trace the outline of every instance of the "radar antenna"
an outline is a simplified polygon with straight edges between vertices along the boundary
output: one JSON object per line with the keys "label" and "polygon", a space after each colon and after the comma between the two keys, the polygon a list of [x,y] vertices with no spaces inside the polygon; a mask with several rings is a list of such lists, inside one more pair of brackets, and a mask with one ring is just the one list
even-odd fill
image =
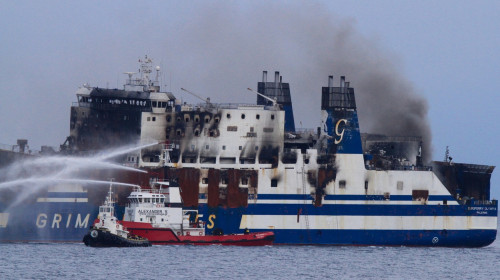
{"label": "radar antenna", "polygon": [[138,72],[124,72],[124,74],[128,75],[127,85],[128,84],[132,84],[132,79],[133,75],[137,73]]}

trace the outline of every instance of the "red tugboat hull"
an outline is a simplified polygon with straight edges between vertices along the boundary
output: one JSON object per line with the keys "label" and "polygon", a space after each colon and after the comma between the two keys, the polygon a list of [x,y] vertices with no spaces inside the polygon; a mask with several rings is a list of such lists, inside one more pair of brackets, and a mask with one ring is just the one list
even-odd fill
{"label": "red tugboat hull", "polygon": [[199,236],[193,235],[183,235],[179,232],[175,232],[169,228],[164,228],[154,227],[148,223],[144,223],[121,221],[121,224],[126,227],[130,233],[147,239],[154,245],[213,245],[236,246],[259,246],[272,245],[275,237],[273,232],[253,232],[245,234],[219,235],[203,235]]}

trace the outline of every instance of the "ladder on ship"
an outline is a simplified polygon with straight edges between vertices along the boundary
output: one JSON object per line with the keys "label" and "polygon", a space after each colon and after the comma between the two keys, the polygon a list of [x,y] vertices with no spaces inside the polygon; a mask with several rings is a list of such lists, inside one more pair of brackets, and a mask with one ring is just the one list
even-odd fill
{"label": "ladder on ship", "polygon": [[310,227],[308,214],[307,207],[308,205],[306,184],[306,180],[305,163],[304,163],[306,155],[303,155],[301,175],[302,175],[302,182],[303,202],[303,209],[304,209],[303,213],[305,221],[307,237],[307,240],[310,241],[310,231],[309,233]]}

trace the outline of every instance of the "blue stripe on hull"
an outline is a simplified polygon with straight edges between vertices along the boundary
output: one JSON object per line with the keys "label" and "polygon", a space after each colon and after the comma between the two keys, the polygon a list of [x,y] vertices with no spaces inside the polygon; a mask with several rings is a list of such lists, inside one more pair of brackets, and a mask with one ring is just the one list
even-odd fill
{"label": "blue stripe on hull", "polygon": [[[381,201],[386,200],[386,197],[383,195],[325,195],[324,199],[325,201],[338,200],[364,200],[373,201],[371,200]],[[260,200],[311,200],[314,198],[308,194],[258,194],[257,197]],[[450,195],[432,195],[427,199],[430,201],[441,201],[445,200],[450,201],[457,201]],[[413,199],[412,195],[391,195],[389,200],[396,201],[412,201]]]}
{"label": "blue stripe on hull", "polygon": [[88,196],[89,195],[85,192],[48,192],[46,196],[48,198],[87,198]]}
{"label": "blue stripe on hull", "polygon": [[493,217],[497,216],[497,205],[492,205],[485,206],[484,210],[478,211],[477,210],[469,211],[468,206],[462,205],[381,205],[359,204],[326,204],[320,207],[316,207],[311,204],[249,204],[245,214],[254,215],[296,215],[301,208],[301,215],[334,215],[377,216],[488,216]]}
{"label": "blue stripe on hull", "polygon": [[[320,245],[353,245],[370,246],[374,245],[387,246],[435,246],[458,247],[481,247],[489,245],[496,239],[497,230],[275,230],[276,239],[274,244]],[[263,231],[270,229],[261,229]]]}

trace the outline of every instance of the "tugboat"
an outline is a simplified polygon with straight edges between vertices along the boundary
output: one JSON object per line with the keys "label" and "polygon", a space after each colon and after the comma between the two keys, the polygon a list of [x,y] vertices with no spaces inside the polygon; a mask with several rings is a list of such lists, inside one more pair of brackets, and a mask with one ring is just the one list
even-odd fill
{"label": "tugboat", "polygon": [[133,235],[120,223],[114,215],[114,203],[112,199],[112,195],[111,186],[109,192],[103,205],[99,206],[99,215],[94,224],[87,234],[84,236],[83,241],[86,246],[95,247],[148,247],[152,244],[145,238]]}
{"label": "tugboat", "polygon": [[212,235],[205,235],[206,223],[201,219],[202,217],[197,210],[183,209],[180,192],[178,187],[170,187],[168,181],[160,181],[152,183],[152,189],[143,189],[136,187],[128,197],[129,201],[129,205],[125,208],[124,218],[121,222],[132,234],[146,238],[153,244],[158,245],[217,245],[257,246],[272,245],[274,241],[274,233],[271,231],[259,232],[251,232],[246,228],[243,233],[238,234],[224,235],[222,231],[218,230],[213,231]]}

